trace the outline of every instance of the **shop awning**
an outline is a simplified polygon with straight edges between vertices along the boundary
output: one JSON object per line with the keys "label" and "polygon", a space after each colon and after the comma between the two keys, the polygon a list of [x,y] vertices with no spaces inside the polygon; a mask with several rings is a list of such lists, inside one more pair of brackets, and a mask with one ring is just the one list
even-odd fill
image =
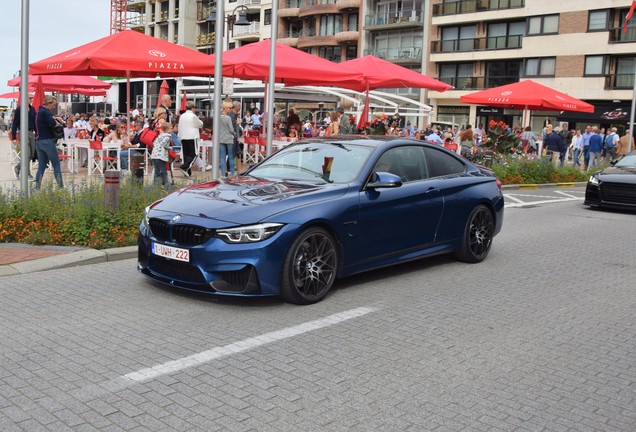
{"label": "shop awning", "polygon": [[615,104],[608,104],[594,103],[595,110],[591,113],[575,112],[562,112],[558,117],[558,121],[577,122],[583,122],[608,124],[614,124],[629,123],[630,117],[630,106],[627,104],[613,103]]}

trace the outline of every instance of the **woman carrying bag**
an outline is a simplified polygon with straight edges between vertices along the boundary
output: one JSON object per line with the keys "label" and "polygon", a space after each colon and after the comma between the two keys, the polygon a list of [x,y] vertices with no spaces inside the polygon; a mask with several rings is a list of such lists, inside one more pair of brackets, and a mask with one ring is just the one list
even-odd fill
{"label": "woman carrying bag", "polygon": [[[53,116],[50,110],[56,106],[57,102],[57,98],[47,94],[44,98],[43,104],[36,114],[35,132],[36,144],[36,151],[38,163],[38,170],[35,177],[35,189],[40,190],[42,177],[49,162],[51,162],[54,172],[54,176],[60,188],[63,188],[61,168],[56,144],[57,140],[52,129],[58,124],[58,120]],[[59,119],[60,123],[63,120]]]}

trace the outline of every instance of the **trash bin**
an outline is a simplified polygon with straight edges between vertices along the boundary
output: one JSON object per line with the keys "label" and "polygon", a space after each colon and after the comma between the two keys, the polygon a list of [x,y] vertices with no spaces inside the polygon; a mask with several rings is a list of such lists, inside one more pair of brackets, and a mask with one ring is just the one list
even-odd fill
{"label": "trash bin", "polygon": [[131,172],[136,179],[143,182],[145,163],[145,159],[143,154],[131,154],[130,157],[130,168]]}

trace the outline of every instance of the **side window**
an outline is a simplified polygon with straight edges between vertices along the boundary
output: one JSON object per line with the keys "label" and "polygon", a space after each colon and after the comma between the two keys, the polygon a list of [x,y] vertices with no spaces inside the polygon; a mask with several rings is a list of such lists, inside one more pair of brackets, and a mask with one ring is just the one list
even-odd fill
{"label": "side window", "polygon": [[426,148],[425,151],[429,177],[437,177],[465,173],[465,165],[459,160],[454,157],[434,148]]}
{"label": "side window", "polygon": [[428,169],[424,152],[424,148],[419,146],[402,146],[387,150],[379,159],[372,171],[379,172],[388,172],[400,177],[404,183],[416,181],[428,178]]}

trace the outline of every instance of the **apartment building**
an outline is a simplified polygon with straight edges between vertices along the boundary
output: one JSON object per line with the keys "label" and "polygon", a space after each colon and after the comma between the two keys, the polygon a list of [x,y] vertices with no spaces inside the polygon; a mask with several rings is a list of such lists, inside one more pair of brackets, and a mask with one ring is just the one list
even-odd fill
{"label": "apartment building", "polygon": [[429,97],[437,118],[464,124],[487,123],[490,119],[503,120],[510,125],[520,125],[521,111],[484,106],[469,106],[460,103],[460,96],[484,89],[530,79],[595,105],[596,109],[593,114],[548,112],[534,112],[531,121],[533,129],[540,130],[546,119],[570,122],[570,127],[596,123],[603,126],[628,123],[633,90],[636,49],[636,20],[631,21],[625,33],[622,28],[626,14],[631,4],[631,0],[562,0],[557,2],[545,0],[482,0],[442,1],[438,0],[431,3],[430,52],[427,73],[454,86],[454,90],[442,93],[430,92]]}

